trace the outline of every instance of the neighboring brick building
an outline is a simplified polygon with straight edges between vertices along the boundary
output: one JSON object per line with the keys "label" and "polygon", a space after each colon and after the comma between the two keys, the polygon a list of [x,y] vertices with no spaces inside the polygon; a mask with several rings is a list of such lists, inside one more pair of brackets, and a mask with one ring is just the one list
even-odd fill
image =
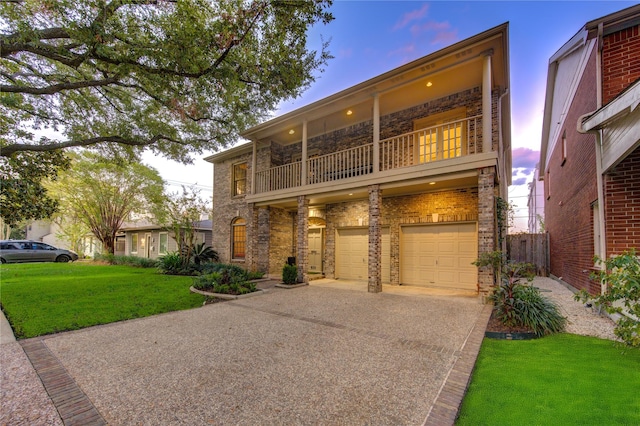
{"label": "neighboring brick building", "polygon": [[495,280],[491,272],[479,270],[471,264],[480,253],[500,248],[496,219],[496,197],[506,198],[511,172],[508,24],[504,24],[324,99],[242,132],[250,142],[206,158],[214,164],[213,247],[224,260],[279,276],[288,258],[295,258],[302,282],[315,274],[338,279],[363,280],[371,292],[381,291],[383,283],[459,288],[488,293]]}
{"label": "neighboring brick building", "polygon": [[585,289],[593,294],[601,292],[600,282],[593,282],[589,277],[595,266],[594,256],[607,257],[640,245],[640,110],[637,106],[640,101],[640,6],[634,6],[589,22],[550,59],[544,115],[539,176],[544,180],[545,204],[545,225],[550,237],[551,273],[578,289]]}

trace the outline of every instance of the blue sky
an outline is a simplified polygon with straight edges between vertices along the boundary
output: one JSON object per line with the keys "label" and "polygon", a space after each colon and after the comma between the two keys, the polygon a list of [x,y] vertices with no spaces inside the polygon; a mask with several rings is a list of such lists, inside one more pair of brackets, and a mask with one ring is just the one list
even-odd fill
{"label": "blue sky", "polygon": [[[283,113],[325,97],[503,23],[509,21],[511,85],[513,164],[514,169],[513,184],[509,191],[510,197],[517,207],[516,214],[518,218],[526,216],[527,185],[532,179],[532,171],[538,161],[548,59],[587,22],[636,4],[631,1],[384,1],[334,0],[332,10],[335,20],[328,25],[313,27],[309,37],[310,48],[318,49],[322,40],[330,41],[329,50],[334,57],[317,77],[316,82],[296,101],[283,103],[276,115]],[[187,176],[197,177],[197,184],[209,187],[211,183],[211,165],[198,159],[195,169],[203,171],[196,174],[192,165],[187,171],[178,166],[172,167],[158,166],[155,160],[151,164],[158,169],[165,180],[184,182]],[[526,225],[526,221],[519,220],[519,227]]]}

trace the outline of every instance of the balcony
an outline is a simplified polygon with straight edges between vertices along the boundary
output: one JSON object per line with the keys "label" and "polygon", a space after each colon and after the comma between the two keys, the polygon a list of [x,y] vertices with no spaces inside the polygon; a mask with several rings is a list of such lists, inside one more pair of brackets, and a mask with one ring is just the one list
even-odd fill
{"label": "balcony", "polygon": [[307,176],[303,183],[302,163],[299,161],[255,172],[254,195],[308,186],[310,192],[319,187],[360,181],[364,178],[378,176],[382,178],[387,175],[396,174],[392,172],[418,167],[422,170],[446,165],[447,161],[482,154],[482,115],[453,121],[388,138],[380,141],[378,145],[378,168],[374,169],[374,144],[371,143],[307,159]]}

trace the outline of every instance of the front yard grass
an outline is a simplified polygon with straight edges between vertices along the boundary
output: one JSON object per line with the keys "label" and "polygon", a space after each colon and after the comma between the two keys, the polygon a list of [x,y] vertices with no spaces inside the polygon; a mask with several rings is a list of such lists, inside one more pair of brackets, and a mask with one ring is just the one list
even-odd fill
{"label": "front yard grass", "polygon": [[4,264],[0,269],[0,302],[17,338],[28,338],[42,335],[153,315],[166,312],[193,308],[202,305],[204,298],[189,291],[193,277],[164,275],[153,269],[81,263]]}
{"label": "front yard grass", "polygon": [[640,425],[640,350],[624,347],[612,341],[568,334],[558,334],[535,340],[525,341],[511,341],[484,339],[471,382],[462,405],[456,425]]}

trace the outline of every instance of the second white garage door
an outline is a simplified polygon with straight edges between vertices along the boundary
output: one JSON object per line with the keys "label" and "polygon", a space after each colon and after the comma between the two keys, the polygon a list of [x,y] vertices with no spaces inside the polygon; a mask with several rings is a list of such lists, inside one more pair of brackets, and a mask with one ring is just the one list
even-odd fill
{"label": "second white garage door", "polygon": [[[337,231],[336,252],[336,277],[341,279],[358,280],[368,280],[368,228],[354,228],[352,229],[340,229]],[[390,282],[390,240],[388,228],[383,228],[382,235],[382,282]]]}
{"label": "second white garage door", "polygon": [[477,289],[477,267],[471,264],[477,257],[477,232],[475,223],[414,226],[406,226],[401,228],[401,236],[400,279],[403,284],[473,290]]}

